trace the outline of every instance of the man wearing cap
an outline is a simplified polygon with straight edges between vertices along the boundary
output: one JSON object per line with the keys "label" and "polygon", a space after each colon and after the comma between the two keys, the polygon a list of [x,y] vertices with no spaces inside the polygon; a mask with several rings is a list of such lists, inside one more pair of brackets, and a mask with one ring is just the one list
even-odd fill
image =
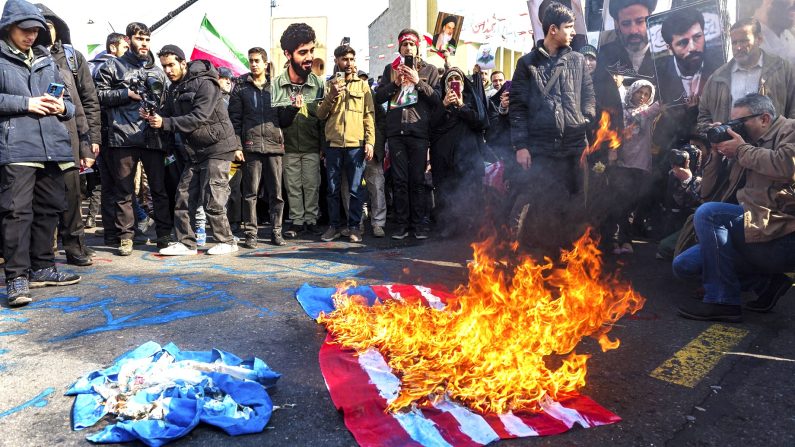
{"label": "man wearing cap", "polygon": [[199,205],[203,207],[217,244],[207,251],[210,256],[236,252],[238,248],[233,238],[226,214],[226,205],[229,193],[228,179],[232,160],[243,161],[243,152],[239,150],[233,127],[223,100],[217,71],[209,61],[201,60],[186,62],[184,52],[176,45],[165,45],[158,54],[162,66],[171,84],[166,94],[161,114],[143,111],[142,114],[152,128],[180,135],[183,144],[180,148],[182,157],[187,163],[182,173],[177,190],[175,212],[175,227],[177,242],[159,251],[161,255],[176,256],[197,254],[197,238],[191,223],[191,218]]}
{"label": "man wearing cap", "polygon": [[[413,227],[416,239],[428,239],[428,231],[423,221],[427,204],[427,196],[424,183],[429,146],[431,113],[437,106],[441,106],[441,100],[435,89],[439,80],[439,74],[436,67],[420,59],[418,31],[406,28],[399,33],[398,38],[401,62],[394,68],[392,63],[385,67],[382,80],[375,94],[375,104],[382,104],[389,101],[386,119],[386,137],[390,152],[394,193],[395,215],[398,227],[392,238],[401,240],[408,236],[409,226]],[[406,56],[412,56],[414,60],[413,67],[403,63]]]}
{"label": "man wearing cap", "polygon": [[611,121],[614,126],[623,129],[622,105],[623,100],[612,75],[621,75],[628,79],[637,78],[646,79],[655,84],[655,70],[649,47],[646,20],[656,7],[657,0],[611,0],[609,6],[609,12],[614,21],[617,40],[601,45],[597,58],[597,66],[593,76],[597,105],[600,109],[607,110],[611,115]]}
{"label": "man wearing cap", "polygon": [[8,304],[13,307],[24,305],[32,301],[29,287],[75,284],[80,280],[80,276],[56,271],[51,240],[58,221],[58,213],[64,209],[65,189],[63,170],[74,166],[70,135],[61,121],[74,117],[74,106],[68,99],[68,92],[46,94],[53,83],[63,86],[63,79],[47,48],[51,42],[44,18],[35,6],[23,0],[7,0],[0,21],[0,68],[3,74],[0,130],[5,142],[0,147],[0,220],[4,247],[6,288]]}

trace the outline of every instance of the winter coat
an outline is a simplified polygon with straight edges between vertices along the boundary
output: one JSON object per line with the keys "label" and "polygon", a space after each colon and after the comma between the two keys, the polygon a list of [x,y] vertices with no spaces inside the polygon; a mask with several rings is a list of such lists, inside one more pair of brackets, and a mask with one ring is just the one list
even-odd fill
{"label": "winter coat", "polygon": [[64,122],[70,136],[70,140],[74,161],[78,166],[81,158],[97,158],[91,150],[88,138],[88,125],[84,110],[80,104],[80,100],[72,73],[69,69],[59,66],[59,72],[64,82],[65,90],[69,91],[75,106],[75,113],[73,118]]}
{"label": "winter coat", "polygon": [[323,122],[317,118],[317,110],[324,95],[324,86],[318,77],[310,73],[303,85],[297,86],[290,82],[288,71],[286,70],[274,80],[273,103],[278,107],[292,107],[290,98],[295,88],[303,96],[304,104],[295,117],[292,125],[284,130],[285,153],[317,153],[324,146],[325,140],[323,134]]}
{"label": "winter coat", "polygon": [[[155,65],[154,58],[150,52],[147,61],[139,60],[132,50],[128,50],[122,57],[109,59],[98,71],[95,78],[98,97],[108,123],[107,144],[111,147],[132,147],[165,150],[155,131],[149,127],[147,122],[140,117],[139,109],[143,106],[143,102],[135,101],[128,97],[132,79],[138,79],[145,82],[149,80],[159,82],[164,92],[167,85],[167,80],[163,71]],[[158,98],[157,103],[162,99]]]}
{"label": "winter coat", "polygon": [[238,146],[237,138],[224,103],[217,72],[211,63],[205,60],[196,60],[188,63],[185,75],[182,80],[170,86],[162,112],[163,118],[163,129],[168,132],[178,132],[185,143],[182,147],[189,159],[195,163],[211,158],[231,161]]}
{"label": "winter coat", "polygon": [[[556,57],[551,57],[543,47],[543,41],[539,41],[535,49],[519,59],[513,76],[510,100],[511,139],[515,149],[528,148],[532,154],[540,154],[550,156],[570,156],[582,152],[586,145],[586,133],[589,123],[595,119],[595,97],[591,78],[585,66],[584,56],[568,47],[561,48]],[[545,96],[542,96],[547,83],[553,79],[559,70],[560,74]],[[544,71],[549,68],[549,78],[545,79]]]}
{"label": "winter coat", "polygon": [[[7,41],[0,40],[0,127],[0,165],[21,162],[66,162],[73,161],[70,136],[63,122],[74,117],[75,108],[69,98],[69,94],[65,89],[64,96],[65,113],[60,116],[47,115],[43,116],[28,112],[29,98],[43,96],[50,83],[65,83],[45,46],[38,45],[33,47],[34,58],[30,67],[12,52]],[[6,3],[0,24],[0,28],[4,28],[13,23],[36,17],[44,23],[43,19],[31,4],[12,0]]]}
{"label": "winter coat", "polygon": [[[430,123],[432,114],[437,107],[441,107],[441,101],[436,90],[439,80],[439,75],[436,67],[419,59],[418,66],[419,81],[415,86],[418,96],[418,103],[402,107],[388,106],[387,114],[386,137],[409,136],[430,140]],[[393,99],[400,93],[401,89],[393,80],[393,69],[391,64],[385,67],[383,74],[383,84],[379,85],[375,93],[375,103],[380,104]]]}
{"label": "winter coat", "polygon": [[[788,118],[795,118],[795,68],[778,56],[762,51],[762,67],[761,78],[764,82],[760,87],[760,93],[770,97],[778,114]],[[736,61],[733,59],[716,70],[710,77],[705,85],[699,103],[698,126],[700,130],[704,130],[711,124],[715,122],[726,123],[730,118],[733,101],[740,98],[732,98],[731,89],[732,70]]]}
{"label": "winter coat", "polygon": [[245,152],[267,154],[284,154],[284,138],[282,129],[288,127],[292,124],[298,109],[294,107],[282,107],[278,108],[273,106],[270,86],[266,84],[260,88],[255,85],[250,74],[246,74],[236,82],[230,96],[228,112],[238,140],[238,146]]}
{"label": "winter coat", "polygon": [[81,144],[101,144],[101,111],[90,67],[83,54],[72,47],[69,26],[51,10],[42,4],[35,4],[44,17],[52,22],[56,31],[56,41],[50,49],[51,55],[60,68],[69,70],[74,81],[75,89],[71,90],[71,96],[79,115],[81,109],[85,116],[87,128],[80,131]]}
{"label": "winter coat", "polygon": [[490,126],[485,135],[486,142],[491,149],[495,151],[500,158],[508,158],[515,159],[510,137],[511,133],[509,114],[504,114],[500,113],[500,109],[501,97],[505,90],[505,85],[487,100],[487,108]]}
{"label": "winter coat", "polygon": [[328,146],[338,148],[360,148],[367,144],[375,145],[374,107],[371,89],[367,83],[354,76],[351,80],[345,82],[347,89],[332,100],[328,97],[333,79],[326,83],[326,96],[317,108],[317,118],[325,121],[325,139]]}

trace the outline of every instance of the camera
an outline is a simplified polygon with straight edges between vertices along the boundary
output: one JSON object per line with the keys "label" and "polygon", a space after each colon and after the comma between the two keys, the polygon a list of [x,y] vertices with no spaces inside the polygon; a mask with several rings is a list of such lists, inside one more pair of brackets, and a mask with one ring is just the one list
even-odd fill
{"label": "camera", "polygon": [[741,134],[744,130],[744,124],[746,120],[763,115],[761,114],[755,114],[729,121],[725,123],[707,130],[706,137],[710,144],[717,144],[726,141],[733,139],[728,133],[728,129],[732,129],[736,133]]}
{"label": "camera", "polygon": [[690,144],[686,144],[679,149],[673,148],[670,152],[670,163],[672,167],[688,168],[691,172],[695,173],[700,172],[702,153],[698,147]]}
{"label": "camera", "polygon": [[163,83],[159,80],[157,78],[145,76],[130,79],[130,89],[142,98],[143,107],[149,115],[156,113],[163,91]]}

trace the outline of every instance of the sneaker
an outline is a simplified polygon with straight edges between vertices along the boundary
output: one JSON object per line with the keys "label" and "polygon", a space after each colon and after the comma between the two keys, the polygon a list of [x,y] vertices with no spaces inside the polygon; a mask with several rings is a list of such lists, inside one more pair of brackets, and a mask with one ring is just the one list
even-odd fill
{"label": "sneaker", "polygon": [[195,229],[196,242],[197,246],[198,247],[202,247],[206,245],[207,236],[206,234],[206,230],[204,226],[200,226]]}
{"label": "sneaker", "polygon": [[287,245],[287,244],[283,237],[281,232],[272,232],[271,237],[271,243],[274,245],[279,246],[283,246]]}
{"label": "sneaker", "polygon": [[36,288],[48,286],[63,286],[75,284],[82,279],[79,275],[63,272],[58,272],[54,266],[52,267],[31,271],[29,281],[29,288]]}
{"label": "sneaker", "polygon": [[757,312],[768,312],[774,308],[778,300],[792,287],[792,281],[786,274],[776,274],[771,278],[769,283],[763,291],[759,293],[756,300],[749,302],[745,305],[746,309]]}
{"label": "sneaker", "polygon": [[351,233],[352,230],[349,228],[345,228],[340,231],[340,235],[344,237],[350,237]]}
{"label": "sneaker", "polygon": [[30,293],[28,280],[25,276],[21,276],[6,282],[8,303],[10,307],[18,307],[26,305],[33,301]]}
{"label": "sneaker", "polygon": [[373,236],[377,238],[381,238],[385,237],[385,233],[384,230],[382,226],[379,226],[375,225],[377,226],[373,226]]}
{"label": "sneaker", "polygon": [[292,239],[298,237],[300,231],[301,233],[304,225],[296,225],[292,224],[294,225],[286,225],[286,229],[283,232],[283,237]]}
{"label": "sneaker", "polygon": [[133,249],[133,241],[129,239],[121,240],[118,249],[118,256],[131,256]]}
{"label": "sneaker", "polygon": [[233,253],[238,251],[238,246],[233,243],[218,243],[207,251],[207,255],[220,255]]}
{"label": "sneaker", "polygon": [[308,232],[313,235],[318,236],[322,235],[323,231],[321,227],[315,223],[310,223],[312,224],[306,224],[305,227]]}
{"label": "sneaker", "polygon": [[742,311],[740,305],[728,305],[699,302],[692,302],[678,307],[678,314],[683,317],[689,319],[703,321],[717,321],[737,323],[742,321]]}
{"label": "sneaker", "polygon": [[163,249],[168,247],[172,245],[175,241],[171,238],[171,235],[166,235],[168,236],[163,236],[156,239],[157,248],[159,249]]}
{"label": "sneaker", "polygon": [[424,229],[419,229],[421,230],[416,230],[414,233],[415,238],[418,240],[423,240],[428,239],[429,235],[428,231]]}
{"label": "sneaker", "polygon": [[255,249],[258,245],[258,241],[256,236],[252,235],[246,235],[245,240],[243,244],[244,247],[251,249]]}
{"label": "sneaker", "polygon": [[325,242],[329,242],[334,240],[338,238],[341,234],[339,230],[333,226],[329,226],[327,230],[321,235],[321,240]]}
{"label": "sneaker", "polygon": [[391,235],[391,238],[397,240],[401,240],[405,239],[408,235],[409,234],[408,230],[404,227],[400,227],[396,232]]}
{"label": "sneaker", "polygon": [[147,216],[144,220],[139,221],[139,222],[136,226],[138,230],[139,230],[143,233],[146,233],[150,227],[155,224],[155,220],[152,218]]}
{"label": "sneaker", "polygon": [[96,225],[96,220],[94,216],[90,215],[88,215],[87,217],[86,215],[84,226],[86,229],[90,229],[95,227]]}
{"label": "sneaker", "polygon": [[159,254],[166,256],[178,256],[195,255],[198,253],[197,249],[191,249],[182,243],[181,242],[177,242],[159,250]]}
{"label": "sneaker", "polygon": [[362,240],[362,233],[358,228],[356,229],[351,229],[350,232],[349,238],[350,242],[355,243],[361,242]]}

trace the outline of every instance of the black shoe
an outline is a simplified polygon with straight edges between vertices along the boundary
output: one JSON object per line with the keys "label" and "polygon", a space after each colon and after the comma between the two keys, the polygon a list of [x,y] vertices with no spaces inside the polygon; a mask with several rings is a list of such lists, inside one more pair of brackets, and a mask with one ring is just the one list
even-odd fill
{"label": "black shoe", "polygon": [[300,226],[288,225],[282,234],[286,238],[292,239],[298,237],[299,234],[303,232],[303,226]]}
{"label": "black shoe", "polygon": [[84,225],[86,229],[90,229],[95,227],[96,225],[96,221],[94,216],[90,215],[86,217]]}
{"label": "black shoe", "polygon": [[324,230],[319,226],[315,223],[310,223],[312,224],[305,224],[305,230],[311,234],[315,236],[319,236],[322,235]]}
{"label": "black shoe", "polygon": [[424,229],[419,229],[414,232],[415,238],[418,240],[423,240],[428,239],[429,235],[428,231]]}
{"label": "black shoe", "polygon": [[66,253],[66,259],[68,264],[78,266],[89,266],[93,264],[92,260],[90,256],[86,254],[72,254]]}
{"label": "black shoe", "polygon": [[156,239],[157,248],[160,249],[166,248],[174,242],[175,242],[171,237],[170,235],[166,236],[163,236]]}
{"label": "black shoe", "polygon": [[409,234],[408,230],[404,227],[399,227],[391,236],[391,238],[397,240],[401,240],[405,239],[408,235]]}
{"label": "black shoe", "polygon": [[678,314],[683,317],[688,319],[704,321],[742,322],[742,309],[740,305],[727,305],[699,302],[692,302],[678,308]]}
{"label": "black shoe", "polygon": [[777,274],[772,277],[764,290],[760,292],[757,299],[746,304],[745,308],[752,311],[759,312],[768,312],[774,308],[778,301],[792,286],[792,281],[786,274]]}
{"label": "black shoe", "polygon": [[32,301],[31,295],[29,289],[29,283],[27,277],[22,276],[6,281],[8,303],[10,307],[19,307],[28,304]]}
{"label": "black shoe", "polygon": [[256,236],[251,235],[247,235],[243,244],[242,245],[247,248],[253,249],[257,248],[258,244],[258,241]]}
{"label": "black shoe", "polygon": [[96,251],[92,248],[87,246],[84,246],[83,249],[83,254],[87,256],[92,257],[96,255]]}
{"label": "black shoe", "polygon": [[79,275],[63,272],[58,272],[55,267],[46,268],[32,271],[31,270],[29,284],[30,288],[35,288],[49,286],[63,286],[75,284],[82,279]]}
{"label": "black shoe", "polygon": [[273,232],[271,235],[271,243],[274,245],[279,246],[283,246],[287,245],[287,243],[282,236],[281,232]]}

